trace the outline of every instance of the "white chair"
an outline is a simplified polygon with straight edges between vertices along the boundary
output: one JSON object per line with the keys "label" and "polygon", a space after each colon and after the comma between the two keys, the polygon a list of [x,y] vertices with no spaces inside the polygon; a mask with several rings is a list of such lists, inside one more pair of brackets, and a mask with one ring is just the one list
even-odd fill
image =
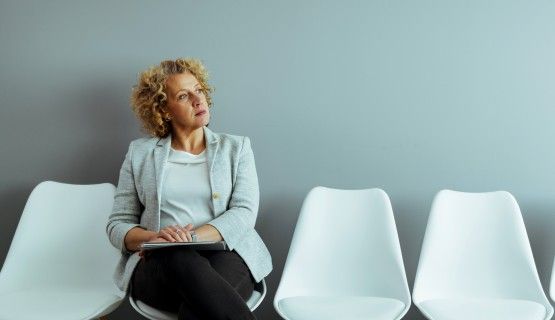
{"label": "white chair", "polygon": [[467,193],[444,190],[437,194],[432,205],[418,266],[413,293],[413,302],[428,319],[473,320],[517,319],[530,320],[551,319],[554,310],[547,299],[540,283],[528,238],[518,204],[511,194],[503,191],[484,193]]}
{"label": "white chair", "polygon": [[[150,306],[143,302],[139,300],[135,300],[130,294],[129,296],[130,303],[135,310],[140,314],[148,319],[153,320],[177,320],[178,318],[177,314],[165,311],[160,310]],[[264,279],[262,281],[256,284],[253,293],[246,303],[253,312],[257,307],[258,307],[265,297],[267,288]]]}
{"label": "white chair", "polygon": [[115,187],[108,183],[93,185],[73,185],[47,181],[36,186],[29,197],[21,217],[0,275],[0,320],[32,320],[37,319],[75,320],[101,318],[116,309],[126,295],[113,284],[112,276],[121,254],[109,242],[105,232],[105,226],[112,207]]}
{"label": "white chair", "polygon": [[274,299],[274,307],[282,318],[290,320],[366,319],[383,320],[401,319],[410,308],[410,296],[391,204],[387,195],[382,189],[344,190],[316,187],[307,195],[300,213],[280,283]]}

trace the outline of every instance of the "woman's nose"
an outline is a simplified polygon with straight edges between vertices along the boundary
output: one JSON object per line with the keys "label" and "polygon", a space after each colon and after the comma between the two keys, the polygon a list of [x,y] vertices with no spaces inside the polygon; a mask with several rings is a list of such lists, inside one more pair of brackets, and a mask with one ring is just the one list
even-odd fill
{"label": "woman's nose", "polygon": [[198,106],[200,105],[200,100],[201,102],[200,95],[196,93],[191,93],[191,95],[192,99],[191,99],[193,106],[197,107]]}

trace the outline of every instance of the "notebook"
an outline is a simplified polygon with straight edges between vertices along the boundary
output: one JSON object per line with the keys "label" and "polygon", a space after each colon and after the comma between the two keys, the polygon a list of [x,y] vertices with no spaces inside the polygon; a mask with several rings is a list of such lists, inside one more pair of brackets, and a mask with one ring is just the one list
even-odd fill
{"label": "notebook", "polygon": [[228,250],[228,247],[225,241],[203,241],[199,242],[146,242],[141,245],[142,250],[151,250],[163,248],[174,247],[186,247],[191,248],[197,250]]}

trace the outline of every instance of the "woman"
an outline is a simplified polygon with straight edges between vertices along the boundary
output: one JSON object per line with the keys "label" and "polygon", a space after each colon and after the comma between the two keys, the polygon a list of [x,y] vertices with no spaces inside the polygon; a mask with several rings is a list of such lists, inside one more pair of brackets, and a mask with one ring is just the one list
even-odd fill
{"label": "woman", "polygon": [[[213,132],[206,127],[210,121],[211,89],[207,81],[207,73],[200,61],[192,59],[167,60],[141,73],[131,99],[133,109],[151,137],[136,140],[131,143],[121,169],[113,210],[106,227],[111,243],[123,253],[115,275],[116,284],[125,292],[130,284],[133,297],[157,308],[178,313],[180,319],[255,319],[244,301],[252,294],[254,283],[262,280],[272,269],[270,254],[254,228],[258,207],[259,190],[253,153],[248,138]],[[156,241],[216,241],[225,240],[231,251],[207,251],[178,248],[159,249],[145,254],[139,251],[141,243]]]}

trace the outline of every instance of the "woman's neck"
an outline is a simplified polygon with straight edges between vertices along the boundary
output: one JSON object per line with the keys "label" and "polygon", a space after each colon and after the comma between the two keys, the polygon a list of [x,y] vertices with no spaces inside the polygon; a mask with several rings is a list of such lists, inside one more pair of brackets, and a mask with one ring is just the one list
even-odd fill
{"label": "woman's neck", "polygon": [[172,133],[172,138],[171,145],[173,149],[178,150],[185,151],[190,153],[197,154],[201,152],[205,149],[205,140],[203,126],[194,130],[185,130],[177,128],[173,128]]}

